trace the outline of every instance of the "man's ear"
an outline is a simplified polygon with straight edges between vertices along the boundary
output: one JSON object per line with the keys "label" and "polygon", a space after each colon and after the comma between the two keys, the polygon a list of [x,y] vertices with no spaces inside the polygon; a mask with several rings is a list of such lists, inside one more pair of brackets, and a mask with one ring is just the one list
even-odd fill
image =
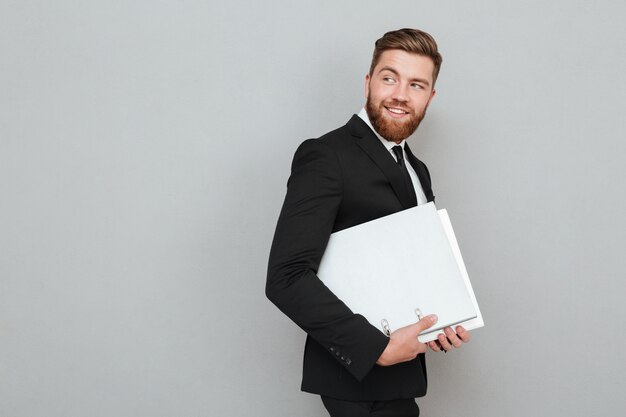
{"label": "man's ear", "polygon": [[434,97],[436,93],[436,91],[437,90],[433,89],[428,100],[427,105],[426,103],[426,108],[428,108],[429,104],[430,106],[430,103]]}
{"label": "man's ear", "polygon": [[365,77],[365,96],[366,100],[369,95],[369,86],[370,76],[368,72]]}

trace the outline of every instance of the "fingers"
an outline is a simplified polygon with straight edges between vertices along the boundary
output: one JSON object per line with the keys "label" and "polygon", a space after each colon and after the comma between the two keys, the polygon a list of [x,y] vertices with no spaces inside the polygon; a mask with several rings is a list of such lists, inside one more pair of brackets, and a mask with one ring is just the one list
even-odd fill
{"label": "fingers", "polygon": [[450,344],[452,344],[455,348],[459,348],[461,347],[463,342],[462,341],[457,335],[451,327],[446,327],[445,329],[444,327],[444,332]]}
{"label": "fingers", "polygon": [[439,352],[441,351],[441,347],[440,346],[437,342],[438,341],[431,341],[427,343],[429,344],[428,345],[432,351]]}
{"label": "fingers", "polygon": [[414,359],[418,354],[423,353],[427,350],[427,345],[419,342],[418,335],[425,329],[429,328],[437,322],[437,315],[430,315],[423,318],[416,323],[401,328],[391,333],[389,343],[379,358],[377,364],[384,366],[392,365],[398,363]]}
{"label": "fingers", "polygon": [[470,333],[461,326],[457,326],[456,332],[449,327],[446,327],[443,334],[439,334],[437,340],[442,350],[447,351],[452,349],[452,347],[459,348],[465,343],[469,342],[470,338]]}
{"label": "fingers", "polygon": [[469,342],[471,338],[470,335],[470,333],[461,326],[457,326],[456,331],[458,337],[465,343]]}
{"label": "fingers", "polygon": [[452,349],[452,345],[448,339],[445,334],[439,334],[438,337],[438,341],[440,345],[442,350],[447,351],[448,351]]}
{"label": "fingers", "polygon": [[435,314],[432,314],[425,317],[420,320],[414,325],[412,326],[415,326],[415,330],[418,334],[427,329],[431,327],[437,322],[438,318]]}

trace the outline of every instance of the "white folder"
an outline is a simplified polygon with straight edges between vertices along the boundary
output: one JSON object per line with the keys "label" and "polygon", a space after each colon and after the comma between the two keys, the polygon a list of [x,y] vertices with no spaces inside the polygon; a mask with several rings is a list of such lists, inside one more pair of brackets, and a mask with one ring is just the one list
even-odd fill
{"label": "white folder", "polygon": [[445,210],[437,210],[433,203],[428,203],[349,228],[332,234],[318,269],[318,276],[353,312],[363,315],[370,323],[386,333],[416,322],[416,310],[422,315],[437,314],[439,322],[419,335],[419,341],[424,342],[434,340],[444,327],[462,325],[468,330],[485,326],[448,216]]}

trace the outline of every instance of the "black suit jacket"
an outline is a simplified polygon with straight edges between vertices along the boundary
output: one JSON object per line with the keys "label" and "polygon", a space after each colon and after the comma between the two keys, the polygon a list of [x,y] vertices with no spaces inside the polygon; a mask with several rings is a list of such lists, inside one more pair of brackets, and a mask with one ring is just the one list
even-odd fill
{"label": "black suit jacket", "polygon": [[[331,233],[409,208],[410,204],[401,172],[392,156],[363,120],[354,115],[346,125],[319,138],[304,141],[295,153],[285,199],[278,221],[270,255],[266,287],[267,297],[308,334],[305,349],[302,390],[345,400],[387,400],[423,396],[426,391],[426,371],[423,353],[412,361],[384,368],[375,364],[388,343],[388,338],[359,314],[355,314],[324,285],[316,274]],[[408,160],[416,171],[428,200],[433,201],[430,177],[426,166],[413,155],[407,145]]]}

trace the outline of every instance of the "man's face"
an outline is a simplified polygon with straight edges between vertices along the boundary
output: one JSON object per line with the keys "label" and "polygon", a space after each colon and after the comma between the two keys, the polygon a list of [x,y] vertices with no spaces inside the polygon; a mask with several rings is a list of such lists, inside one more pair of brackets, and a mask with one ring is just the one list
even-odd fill
{"label": "man's face", "polygon": [[373,127],[385,139],[398,143],[410,136],[418,127],[435,92],[433,88],[433,76],[434,64],[431,58],[395,49],[383,52],[372,74],[365,76],[366,110]]}

